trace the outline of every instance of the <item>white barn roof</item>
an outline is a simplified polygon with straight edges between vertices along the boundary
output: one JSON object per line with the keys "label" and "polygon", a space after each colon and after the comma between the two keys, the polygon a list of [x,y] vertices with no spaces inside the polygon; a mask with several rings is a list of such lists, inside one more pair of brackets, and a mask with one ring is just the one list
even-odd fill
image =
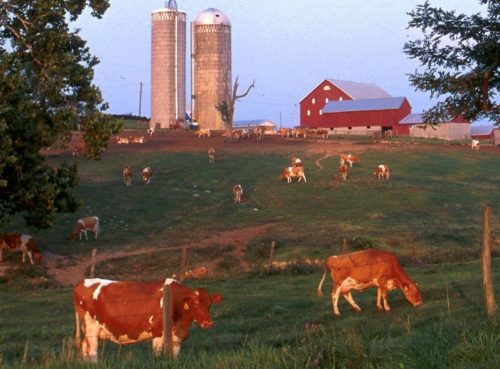
{"label": "white barn roof", "polygon": [[380,98],[357,100],[331,101],[326,104],[323,108],[323,113],[329,113],[350,112],[359,111],[382,110],[399,109],[403,103],[406,97],[387,97],[385,98]]}
{"label": "white barn roof", "polygon": [[244,120],[234,121],[233,123],[233,127],[240,127],[257,126],[261,126],[276,127],[276,124],[269,120],[263,119],[256,119],[252,120]]}
{"label": "white barn roof", "polygon": [[377,85],[373,84],[362,83],[356,82],[339,80],[331,79],[326,79],[331,83],[355,100],[364,99],[370,99],[391,97],[391,95]]}

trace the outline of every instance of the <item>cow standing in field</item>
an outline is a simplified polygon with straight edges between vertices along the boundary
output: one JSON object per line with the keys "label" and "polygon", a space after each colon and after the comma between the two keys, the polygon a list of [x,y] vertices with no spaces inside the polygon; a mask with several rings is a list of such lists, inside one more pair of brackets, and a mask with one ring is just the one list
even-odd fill
{"label": "cow standing in field", "polygon": [[479,151],[480,145],[479,140],[474,140],[476,139],[472,140],[471,145],[471,150],[474,151]]}
{"label": "cow standing in field", "polygon": [[211,136],[210,129],[208,128],[201,128],[197,130],[196,133],[198,137],[198,138],[205,137],[209,138]]}
{"label": "cow standing in field", "polygon": [[377,166],[374,172],[374,174],[377,178],[378,179],[384,179],[388,180],[390,176],[390,170],[389,166],[384,164],[381,164]]}
{"label": "cow standing in field", "polygon": [[395,255],[389,252],[375,249],[361,251],[342,255],[330,256],[325,262],[325,271],[318,286],[317,292],[320,297],[322,294],[322,285],[328,272],[330,273],[333,283],[333,287],[331,292],[333,311],[336,316],[340,315],[338,307],[338,300],[341,293],[356,311],[361,311],[361,309],[355,302],[351,294],[351,290],[363,290],[370,287],[377,287],[377,309],[384,309],[387,313],[390,309],[387,299],[388,292],[397,289],[401,289],[404,294],[406,299],[414,306],[422,305],[422,299],[417,285],[407,275],[401,266]]}
{"label": "cow standing in field", "polygon": [[124,183],[126,186],[130,186],[132,185],[132,181],[133,169],[128,166],[127,166],[123,168],[122,175]]}
{"label": "cow standing in field", "polygon": [[341,179],[345,181],[347,179],[348,169],[349,168],[348,165],[344,164],[341,164],[339,168],[339,175]]}
{"label": "cow standing in field", "polygon": [[342,165],[346,163],[348,163],[350,167],[353,167],[353,163],[355,163],[359,162],[359,158],[357,156],[350,154],[341,154],[340,157],[340,165]]}
{"label": "cow standing in field", "polygon": [[38,249],[32,236],[24,234],[16,233],[5,233],[0,235],[0,262],[4,261],[3,260],[3,250],[4,248],[10,251],[15,252],[22,252],[22,263],[24,263],[27,255],[31,264],[40,263],[42,259],[42,255],[39,249]]}
{"label": "cow standing in field", "polygon": [[147,131],[148,135],[151,137],[154,135],[155,129],[154,127],[149,127]]}
{"label": "cow standing in field", "polygon": [[232,190],[234,198],[234,202],[237,203],[241,203],[242,193],[243,195],[243,189],[241,185],[239,184],[237,184],[233,186]]}
{"label": "cow standing in field", "polygon": [[215,155],[215,149],[211,147],[211,148],[208,149],[208,154],[209,164],[210,164],[214,163]]}
{"label": "cow standing in field", "polygon": [[302,166],[298,166],[293,167],[287,167],[283,169],[282,173],[281,178],[287,180],[287,183],[291,183],[293,178],[298,178],[298,182],[299,182],[304,179],[304,182],[308,182],[306,180],[304,169]]}
{"label": "cow standing in field", "polygon": [[147,167],[143,169],[142,174],[143,183],[146,185],[150,183],[153,173],[151,167]]}
{"label": "cow standing in field", "polygon": [[78,236],[81,241],[83,236],[85,236],[85,239],[88,240],[88,230],[92,231],[94,233],[94,237],[96,240],[100,232],[100,228],[99,219],[97,216],[90,216],[88,217],[80,218],[77,222],[74,228],[69,237],[69,240],[75,240]]}
{"label": "cow standing in field", "polygon": [[[213,324],[209,311],[211,305],[219,303],[223,297],[219,294],[210,295],[202,288],[192,290],[170,278],[164,281],[152,282],[123,282],[100,279],[85,279],[76,285],[73,292],[76,323],[76,341],[81,350],[84,361],[98,362],[98,348],[99,340],[109,340],[118,344],[130,344],[148,340],[152,340],[153,351],[157,356],[161,353],[163,346],[163,309],[167,303],[171,304],[173,313],[172,320],[172,331],[167,333],[172,336],[172,355],[175,359],[179,353],[182,341],[187,339],[190,327],[193,322],[205,329],[211,328]],[[171,301],[163,302],[163,288],[168,285],[171,289]],[[80,337],[83,330],[83,339]]]}

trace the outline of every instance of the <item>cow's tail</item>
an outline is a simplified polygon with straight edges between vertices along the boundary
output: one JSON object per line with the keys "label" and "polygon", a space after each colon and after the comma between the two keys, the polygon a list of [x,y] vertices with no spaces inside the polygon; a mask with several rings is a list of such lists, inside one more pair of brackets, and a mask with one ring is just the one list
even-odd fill
{"label": "cow's tail", "polygon": [[321,298],[322,296],[322,286],[326,277],[328,271],[326,267],[326,265],[324,271],[324,272],[322,277],[319,283],[317,290],[317,296]]}
{"label": "cow's tail", "polygon": [[74,342],[75,346],[79,349],[81,346],[82,341],[81,338],[81,324],[80,319],[78,313],[75,308],[75,317],[76,327],[75,340]]}

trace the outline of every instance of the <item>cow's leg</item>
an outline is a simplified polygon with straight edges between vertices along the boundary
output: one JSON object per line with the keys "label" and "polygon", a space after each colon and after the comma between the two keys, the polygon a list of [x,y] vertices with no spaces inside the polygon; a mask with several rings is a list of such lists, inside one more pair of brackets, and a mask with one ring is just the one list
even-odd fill
{"label": "cow's leg", "polygon": [[380,292],[382,297],[383,305],[383,307],[386,312],[390,311],[390,307],[388,303],[387,294],[388,296],[388,291],[384,283],[384,287],[379,288],[381,292]]}
{"label": "cow's leg", "polygon": [[3,262],[3,247],[4,246],[0,245],[0,262]]}
{"label": "cow's leg", "polygon": [[35,265],[34,264],[32,253],[31,251],[27,251],[27,254],[30,260],[31,265]]}
{"label": "cow's leg", "polygon": [[83,331],[85,336],[82,342],[82,355],[84,360],[96,363],[98,358],[98,339],[99,334],[100,326],[99,322],[93,319],[87,311],[84,318],[84,327]]}
{"label": "cow's leg", "polygon": [[338,307],[338,301],[340,293],[341,287],[339,286],[340,287],[333,288],[331,293],[333,310],[334,314],[335,315],[339,316],[340,314]]}
{"label": "cow's leg", "polygon": [[383,309],[382,302],[382,292],[380,288],[377,288],[377,309],[381,310]]}
{"label": "cow's leg", "polygon": [[307,182],[305,175],[303,175],[302,178],[303,178],[305,183]]}
{"label": "cow's leg", "polygon": [[26,252],[24,251],[22,251],[22,263],[25,264]]}
{"label": "cow's leg", "polygon": [[354,310],[359,311],[357,312],[361,311],[361,308],[357,305],[352,296],[351,291],[348,292],[343,294],[343,297],[350,303]]}
{"label": "cow's leg", "polygon": [[160,337],[153,338],[152,343],[154,355],[158,357],[161,353],[163,348],[163,344],[164,340],[163,339],[163,335]]}

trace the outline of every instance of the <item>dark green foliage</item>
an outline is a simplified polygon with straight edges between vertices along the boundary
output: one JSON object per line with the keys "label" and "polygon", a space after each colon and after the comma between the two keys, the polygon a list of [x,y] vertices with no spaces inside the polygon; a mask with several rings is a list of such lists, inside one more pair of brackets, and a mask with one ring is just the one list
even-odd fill
{"label": "dark green foliage", "polygon": [[409,57],[420,61],[423,71],[410,74],[411,84],[420,90],[430,92],[431,97],[445,97],[426,113],[426,121],[438,123],[456,116],[461,115],[472,121],[482,117],[490,117],[493,122],[500,123],[500,108],[498,101],[500,82],[499,68],[500,64],[500,2],[493,0],[481,0],[483,12],[468,16],[434,7],[427,1],[409,13],[412,19],[407,28],[421,30],[424,39],[408,41],[404,47],[404,51]]}
{"label": "dark green foliage", "polygon": [[99,61],[91,55],[85,41],[79,36],[78,31],[70,31],[68,19],[75,21],[89,5],[94,16],[100,17],[109,5],[107,0],[86,1],[82,0],[65,1],[61,0],[28,1],[18,0],[2,1],[0,9],[0,176],[3,184],[0,189],[0,223],[5,223],[12,214],[23,213],[27,225],[39,228],[48,228],[54,223],[54,213],[74,211],[77,204],[70,191],[76,184],[76,167],[64,165],[57,168],[48,166],[39,151],[55,144],[69,142],[73,130],[83,130],[87,156],[96,159],[100,158],[111,135],[119,131],[120,124],[102,113],[108,107],[102,100],[99,89],[92,84],[94,67]]}

